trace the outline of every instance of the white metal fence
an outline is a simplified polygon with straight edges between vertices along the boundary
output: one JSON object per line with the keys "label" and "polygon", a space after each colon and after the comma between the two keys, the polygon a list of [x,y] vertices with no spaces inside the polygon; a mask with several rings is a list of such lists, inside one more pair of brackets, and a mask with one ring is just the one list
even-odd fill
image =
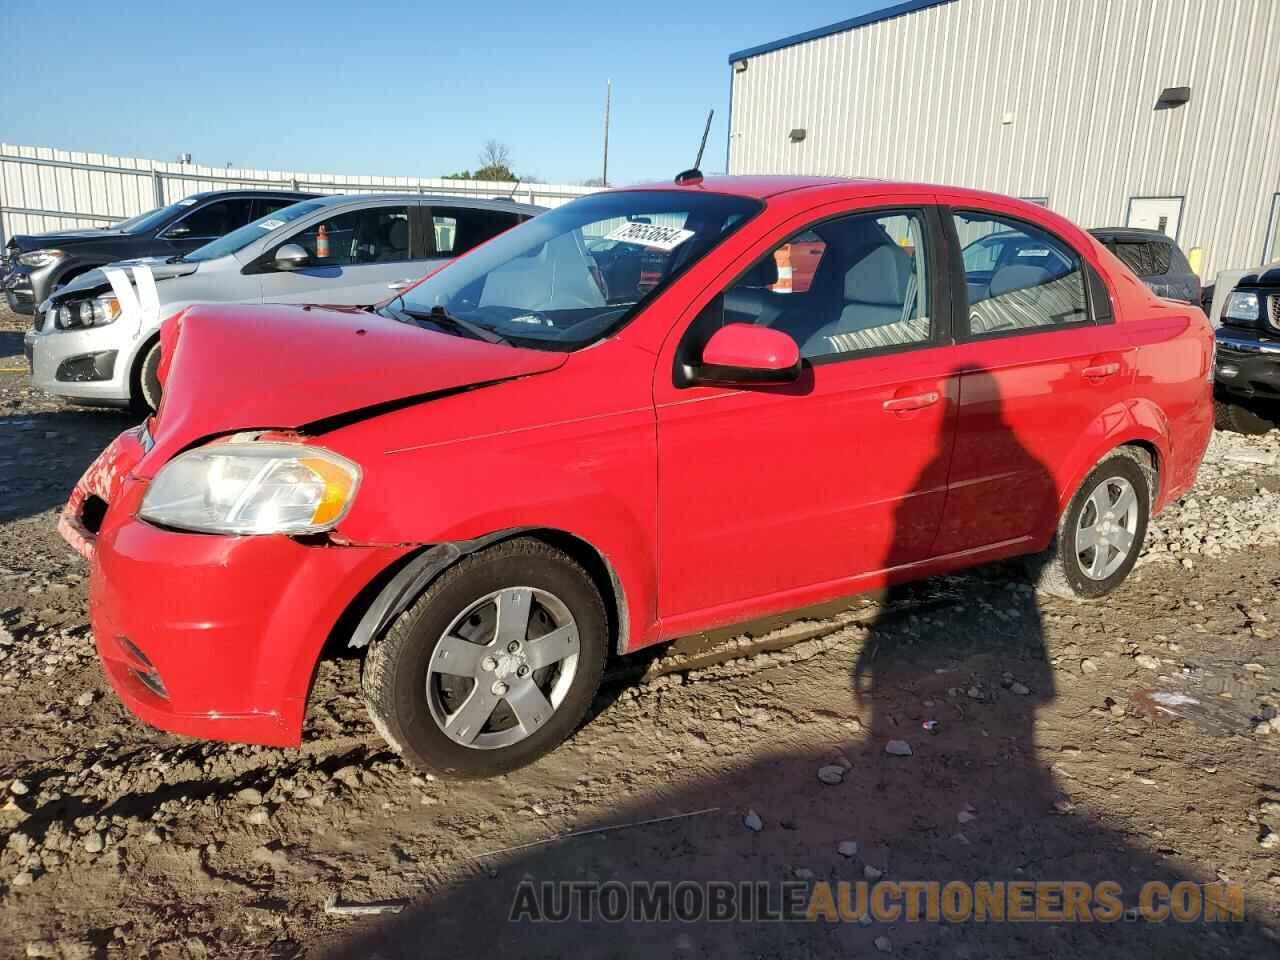
{"label": "white metal fence", "polygon": [[574,185],[459,180],[421,177],[355,176],[205,166],[0,143],[0,245],[12,234],[105,226],[202,191],[241,188],[284,188],[319,193],[403,192],[488,198],[501,197],[552,207],[598,189]]}

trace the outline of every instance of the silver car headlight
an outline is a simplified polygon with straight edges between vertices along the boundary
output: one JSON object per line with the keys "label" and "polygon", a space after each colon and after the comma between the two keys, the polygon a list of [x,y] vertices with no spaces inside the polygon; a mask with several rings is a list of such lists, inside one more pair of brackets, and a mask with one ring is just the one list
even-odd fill
{"label": "silver car headlight", "polygon": [[173,459],[159,471],[144,497],[138,516],[151,522],[178,529],[221,534],[305,534],[330,530],[348,513],[362,477],[359,466],[323,448],[285,442],[245,442],[234,440],[194,449]]}
{"label": "silver car headlight", "polygon": [[51,249],[40,249],[18,255],[18,262],[25,266],[36,268],[46,266],[64,258],[66,254],[61,250],[49,248]]}
{"label": "silver car headlight", "polygon": [[115,321],[121,314],[121,308],[118,299],[113,295],[106,295],[94,299],[68,303],[59,307],[56,312],[57,325],[60,329],[83,328],[106,325]]}
{"label": "silver car headlight", "polygon": [[1225,316],[1234,319],[1256,321],[1259,317],[1259,299],[1257,293],[1236,291],[1231,293],[1227,302],[1224,312]]}

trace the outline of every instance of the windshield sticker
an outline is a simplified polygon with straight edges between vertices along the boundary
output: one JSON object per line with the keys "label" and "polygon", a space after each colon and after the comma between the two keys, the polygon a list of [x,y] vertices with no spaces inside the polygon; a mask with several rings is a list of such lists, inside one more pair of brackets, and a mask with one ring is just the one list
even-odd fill
{"label": "windshield sticker", "polygon": [[1017,256],[1034,257],[1048,257],[1050,253],[1049,249],[1037,248],[1025,249],[1019,252]]}
{"label": "windshield sticker", "polygon": [[695,231],[679,228],[636,222],[628,222],[612,230],[604,239],[608,240],[635,244],[667,252],[671,251],[684,242],[695,235]]}
{"label": "windshield sticker", "polygon": [[259,224],[260,228],[269,231],[284,225],[286,221],[272,218],[272,219],[264,220]]}
{"label": "windshield sticker", "polygon": [[197,198],[185,198],[187,199],[180,200],[177,205],[185,207],[192,206],[197,202]]}

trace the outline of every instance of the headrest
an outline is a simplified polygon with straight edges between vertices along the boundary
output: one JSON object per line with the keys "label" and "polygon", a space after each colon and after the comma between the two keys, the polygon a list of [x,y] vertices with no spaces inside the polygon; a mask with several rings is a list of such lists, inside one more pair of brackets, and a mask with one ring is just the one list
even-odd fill
{"label": "headrest", "polygon": [[891,305],[900,305],[905,297],[909,271],[906,253],[895,245],[888,243],[873,247],[846,273],[844,283],[844,297],[846,301]]}

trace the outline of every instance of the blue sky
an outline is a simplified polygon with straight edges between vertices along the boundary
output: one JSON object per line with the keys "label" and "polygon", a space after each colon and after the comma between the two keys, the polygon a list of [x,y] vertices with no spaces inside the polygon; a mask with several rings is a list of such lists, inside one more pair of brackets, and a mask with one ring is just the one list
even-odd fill
{"label": "blue sky", "polygon": [[0,65],[0,141],[166,159],[188,151],[199,163],[356,174],[440,175],[475,166],[481,145],[491,137],[511,145],[516,171],[552,182],[576,182],[599,174],[605,80],[614,81],[609,180],[617,184],[672,175],[692,163],[707,109],[717,110],[703,168],[723,170],[728,100],[728,53],[885,6],[890,0],[794,4],[756,0],[518,3],[495,0],[487,3],[289,2],[142,3],[87,0],[41,3],[0,0],[0,36],[7,38]]}

